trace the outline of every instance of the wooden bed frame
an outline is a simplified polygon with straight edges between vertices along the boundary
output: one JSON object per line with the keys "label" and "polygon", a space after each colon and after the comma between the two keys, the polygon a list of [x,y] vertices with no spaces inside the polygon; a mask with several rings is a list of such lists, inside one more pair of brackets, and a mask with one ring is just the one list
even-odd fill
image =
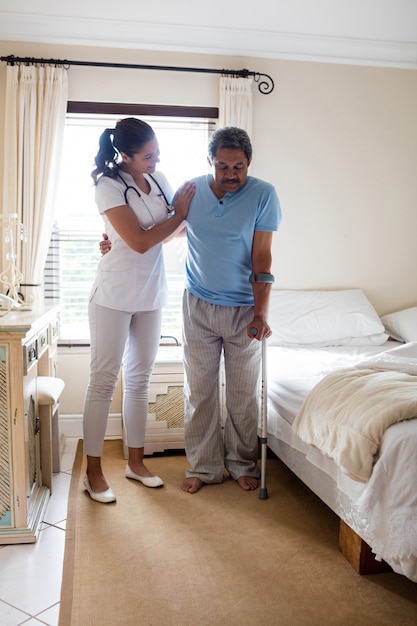
{"label": "wooden bed frame", "polygon": [[358,574],[362,575],[371,574],[393,572],[392,568],[384,561],[377,561],[369,545],[340,518],[339,537],[339,549]]}
{"label": "wooden bed frame", "polygon": [[[339,548],[341,552],[354,569],[359,575],[363,575],[393,572],[391,566],[383,560],[377,561],[371,548],[344,520],[339,517]],[[308,481],[304,481],[302,477],[298,476],[285,454],[286,445],[268,434],[268,445],[267,458],[278,458],[304,484],[315,493]],[[261,459],[261,447],[260,440],[258,437],[259,446],[258,451]],[[284,453],[282,457],[278,452],[278,449]],[[272,447],[269,445],[274,438]]]}

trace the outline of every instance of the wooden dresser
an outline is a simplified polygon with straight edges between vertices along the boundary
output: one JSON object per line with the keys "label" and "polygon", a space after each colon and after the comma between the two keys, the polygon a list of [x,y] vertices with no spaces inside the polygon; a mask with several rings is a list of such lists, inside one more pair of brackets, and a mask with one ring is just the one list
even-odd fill
{"label": "wooden dresser", "polygon": [[44,467],[41,459],[51,457],[42,453],[42,448],[48,444],[41,434],[37,394],[37,376],[56,376],[56,369],[59,310],[57,306],[36,307],[31,311],[12,311],[0,318],[0,544],[35,542],[50,493],[52,467]]}

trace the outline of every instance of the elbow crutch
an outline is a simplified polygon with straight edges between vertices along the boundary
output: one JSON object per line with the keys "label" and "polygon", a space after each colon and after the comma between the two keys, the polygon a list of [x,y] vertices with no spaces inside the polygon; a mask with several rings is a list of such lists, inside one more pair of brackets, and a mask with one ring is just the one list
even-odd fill
{"label": "elbow crutch", "polygon": [[267,448],[267,366],[266,343],[266,339],[262,339],[262,350],[261,381],[261,461],[261,483],[259,495],[259,499],[263,500],[268,499],[268,494],[266,484],[266,470]]}
{"label": "elbow crutch", "polygon": [[[261,486],[260,488],[259,499],[267,499],[268,495],[266,485],[266,468],[267,446],[267,366],[266,343],[265,337],[262,341],[262,362],[261,385]],[[273,284],[275,280],[274,275],[270,273],[259,273],[257,274],[251,273],[249,280],[250,283],[266,283]],[[251,328],[250,331],[253,337],[256,337],[258,330],[255,328]]]}
{"label": "elbow crutch", "polygon": [[[261,482],[259,495],[259,499],[263,500],[268,499],[268,494],[266,484],[266,470],[267,448],[267,364],[266,343],[266,339],[263,339],[261,343],[262,347],[261,364],[261,436],[260,440],[261,446]],[[255,337],[257,333],[257,329],[252,327],[251,334]]]}

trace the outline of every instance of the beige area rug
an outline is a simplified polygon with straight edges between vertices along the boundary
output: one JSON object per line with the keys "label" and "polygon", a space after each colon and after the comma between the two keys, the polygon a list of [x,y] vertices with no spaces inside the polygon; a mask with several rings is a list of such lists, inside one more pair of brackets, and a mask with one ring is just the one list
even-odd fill
{"label": "beige area rug", "polygon": [[397,574],[379,574],[363,577],[357,574],[338,550],[338,518],[317,498],[277,459],[267,459],[268,500],[260,500],[258,491],[245,493],[229,478],[222,485],[206,486],[193,496],[179,489],[187,464],[184,455],[155,456],[148,459],[149,469],[163,477],[166,485],[160,489],[150,489],[124,477],[124,462],[121,441],[106,441],[103,461],[107,479],[117,494],[117,503],[108,505],[93,502],[81,486],[85,468],[80,440],[75,460],[69,500],[59,626],[144,626],[341,625],[417,625],[417,585]]}

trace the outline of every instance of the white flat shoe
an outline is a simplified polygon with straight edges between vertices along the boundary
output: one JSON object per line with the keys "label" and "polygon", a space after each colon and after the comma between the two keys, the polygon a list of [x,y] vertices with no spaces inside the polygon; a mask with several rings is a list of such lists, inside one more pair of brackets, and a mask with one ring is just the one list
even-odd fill
{"label": "white flat shoe", "polygon": [[116,497],[111,487],[104,491],[100,492],[94,492],[91,488],[88,477],[89,476],[85,475],[83,481],[84,486],[86,491],[88,492],[90,497],[94,500],[98,502],[105,503],[110,503],[116,501]]}
{"label": "white flat shoe", "polygon": [[126,478],[128,478],[139,481],[147,487],[154,488],[163,486],[164,484],[161,478],[158,476],[147,477],[141,476],[135,473],[130,469],[129,465],[126,465]]}

